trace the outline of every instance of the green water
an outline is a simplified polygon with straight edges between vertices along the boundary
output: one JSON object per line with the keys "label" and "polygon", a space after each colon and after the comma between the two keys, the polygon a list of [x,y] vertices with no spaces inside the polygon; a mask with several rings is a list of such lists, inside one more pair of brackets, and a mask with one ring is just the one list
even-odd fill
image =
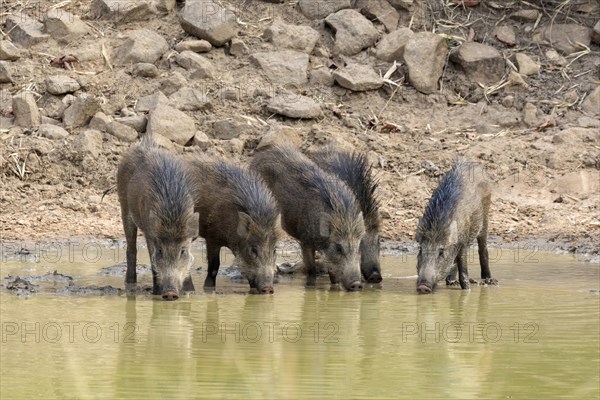
{"label": "green water", "polygon": [[[0,292],[0,305],[2,329],[0,399],[60,398],[81,399],[134,398],[203,399],[295,399],[348,398],[505,399],[544,398],[594,399],[599,397],[600,296],[592,291],[600,288],[598,264],[578,263],[573,257],[538,253],[526,260],[507,250],[492,263],[492,274],[500,280],[501,287],[474,287],[470,292],[442,287],[433,295],[415,295],[415,259],[411,256],[383,256],[384,282],[382,288],[368,288],[359,294],[331,290],[324,276],[316,290],[305,290],[302,277],[286,278],[276,284],[274,296],[246,295],[247,287],[220,277],[217,294],[198,293],[171,303],[148,296],[76,296],[45,293],[20,297],[6,291]],[[98,276],[98,269],[115,263],[109,255],[91,263],[76,258],[57,262],[3,261],[0,275],[34,275],[57,271],[74,276],[76,285],[105,284],[123,287],[122,276]],[[197,287],[201,287],[204,274],[193,275]],[[149,274],[141,275],[141,284],[150,284]],[[478,268],[471,262],[471,274],[478,278]]]}

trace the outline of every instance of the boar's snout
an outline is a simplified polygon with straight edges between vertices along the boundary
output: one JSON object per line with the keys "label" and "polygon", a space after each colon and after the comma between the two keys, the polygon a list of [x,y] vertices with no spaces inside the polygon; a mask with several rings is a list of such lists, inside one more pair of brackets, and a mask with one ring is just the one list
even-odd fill
{"label": "boar's snout", "polygon": [[179,297],[179,296],[177,292],[173,290],[167,290],[162,294],[162,298],[167,301],[173,301],[178,299]]}
{"label": "boar's snout", "polygon": [[371,275],[367,278],[367,282],[370,283],[379,283],[382,281],[382,277],[380,273],[376,271],[375,271],[370,274]]}
{"label": "boar's snout", "polygon": [[356,291],[360,291],[363,289],[363,285],[361,281],[360,280],[356,280],[351,282],[346,286],[346,288],[347,290],[352,292]]}
{"label": "boar's snout", "polygon": [[425,283],[421,283],[417,285],[417,292],[420,294],[431,294],[432,292],[432,288]]}
{"label": "boar's snout", "polygon": [[270,286],[266,286],[259,289],[259,291],[260,294],[273,294],[274,292],[274,291],[273,287]]}

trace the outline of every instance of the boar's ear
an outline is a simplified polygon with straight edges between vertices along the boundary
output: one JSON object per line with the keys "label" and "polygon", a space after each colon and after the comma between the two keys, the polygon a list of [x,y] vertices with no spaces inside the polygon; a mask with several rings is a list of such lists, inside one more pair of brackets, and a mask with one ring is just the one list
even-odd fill
{"label": "boar's ear", "polygon": [[328,213],[322,212],[320,216],[319,225],[319,232],[322,237],[329,237],[330,235],[330,229],[331,219]]}
{"label": "boar's ear", "polygon": [[192,237],[194,239],[198,237],[199,235],[199,213],[197,212],[192,215],[192,216],[188,221],[188,235]]}
{"label": "boar's ear", "polygon": [[237,233],[241,238],[245,238],[248,237],[250,230],[250,226],[252,222],[252,220],[250,216],[246,213],[239,211],[238,214],[238,220]]}
{"label": "boar's ear", "polygon": [[456,244],[458,241],[458,231],[457,224],[456,220],[455,220],[451,222],[449,229],[448,243],[449,245]]}

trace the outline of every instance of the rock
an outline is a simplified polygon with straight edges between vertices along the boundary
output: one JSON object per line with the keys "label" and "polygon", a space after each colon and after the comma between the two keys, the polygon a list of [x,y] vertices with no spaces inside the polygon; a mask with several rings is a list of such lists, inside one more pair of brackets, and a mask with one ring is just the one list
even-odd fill
{"label": "rock", "polygon": [[340,86],[353,91],[363,91],[379,89],[383,84],[383,79],[369,66],[355,63],[351,63],[344,67],[333,72],[334,79]]}
{"label": "rock", "polygon": [[276,22],[266,28],[262,36],[279,48],[287,48],[297,50],[309,54],[312,52],[320,36],[318,32],[309,26],[299,25],[290,25],[279,22]]}
{"label": "rock", "polygon": [[113,21],[114,23],[121,24],[137,21],[145,21],[155,17],[157,15],[158,11],[156,7],[151,1],[135,0],[125,2],[122,0],[93,0],[90,9],[93,16],[97,19],[105,19]]}
{"label": "rock", "polygon": [[133,66],[132,73],[135,76],[145,77],[152,78],[159,76],[159,70],[154,64],[150,63],[138,63]]}
{"label": "rock", "polygon": [[267,133],[262,137],[255,150],[261,150],[283,145],[291,145],[298,148],[302,144],[302,139],[298,131],[292,127],[275,125],[271,127]]}
{"label": "rock", "polygon": [[136,132],[141,133],[146,131],[147,123],[147,117],[144,115],[131,115],[133,116],[120,117],[115,119],[115,121],[130,127],[134,129]]}
{"label": "rock", "polygon": [[339,10],[352,7],[351,0],[299,0],[298,4],[302,13],[309,19],[321,19]]}
{"label": "rock", "polygon": [[501,54],[498,50],[491,46],[475,42],[466,42],[458,48],[456,52],[451,54],[451,60],[461,66],[467,76],[471,81],[486,84],[496,83],[503,77],[505,70],[505,62]]}
{"label": "rock", "polygon": [[62,9],[51,9],[46,14],[44,20],[44,31],[60,43],[66,43],[85,35],[92,30],[78,17]]}
{"label": "rock", "polygon": [[600,115],[600,86],[597,86],[593,91],[589,93],[585,100],[583,102],[581,106],[582,110],[594,116]]}
{"label": "rock", "polygon": [[563,66],[567,64],[567,60],[562,56],[555,50],[553,49],[549,49],[545,54],[547,59],[552,63],[561,66]]}
{"label": "rock", "polygon": [[589,47],[592,35],[592,29],[587,27],[575,24],[552,24],[542,29],[541,33],[542,39],[558,50],[567,55],[585,49],[577,44],[578,42]]}
{"label": "rock", "polygon": [[112,50],[112,61],[114,65],[125,65],[139,63],[153,63],[159,59],[169,48],[165,39],[159,34],[154,31],[146,29],[140,29],[127,32],[124,37],[122,44]]}
{"label": "rock", "polygon": [[510,95],[506,95],[502,100],[502,105],[507,108],[512,108],[514,105],[514,96]]}
{"label": "rock", "polygon": [[107,126],[109,125],[112,120],[111,118],[104,113],[100,111],[99,111],[92,117],[88,125],[89,129],[91,129],[103,132],[107,130]]}
{"label": "rock", "polygon": [[205,150],[209,148],[211,144],[211,140],[210,139],[205,133],[201,131],[197,131],[193,138],[192,143],[194,146],[198,146],[200,149]]}
{"label": "rock", "polygon": [[383,24],[388,32],[392,32],[396,30],[398,26],[399,16],[400,18],[398,11],[393,7],[390,4],[387,0],[358,0],[355,7],[370,20],[376,19]]}
{"label": "rock", "polygon": [[251,133],[253,129],[252,125],[246,120],[242,118],[238,117],[239,118],[229,118],[215,121],[212,126],[213,127],[212,136],[217,139],[228,140],[239,137],[240,135],[245,134]]}
{"label": "rock", "polygon": [[214,67],[210,61],[206,58],[201,55],[191,51],[186,50],[176,56],[176,62],[182,67],[188,70],[194,70],[194,79],[203,78],[213,79],[216,75],[216,71]]}
{"label": "rock", "polygon": [[15,94],[12,98],[12,111],[15,118],[14,123],[19,126],[27,128],[38,126],[40,123],[40,114],[34,96],[31,92],[22,92]]}
{"label": "rock", "polygon": [[149,133],[161,135],[177,144],[184,145],[196,134],[195,120],[183,112],[161,102],[159,102],[150,113],[148,118],[147,131]]}
{"label": "rock", "polygon": [[310,70],[310,76],[309,80],[311,85],[324,86],[331,86],[334,84],[335,80],[331,71],[328,67],[323,65],[321,66]]}
{"label": "rock", "polygon": [[208,41],[204,40],[187,40],[178,43],[175,47],[175,50],[179,52],[188,51],[192,51],[197,53],[201,53],[208,52],[212,49],[212,45]]}
{"label": "rock", "polygon": [[223,147],[226,151],[235,155],[240,155],[243,153],[244,145],[244,141],[241,140],[237,138],[233,138],[233,139],[226,141],[222,144]]}
{"label": "rock", "polygon": [[50,36],[47,34],[43,33],[43,24],[23,13],[15,13],[8,17],[5,22],[5,28],[13,42],[23,47],[27,48],[43,41],[47,40]]}
{"label": "rock", "polygon": [[520,74],[528,76],[529,75],[534,75],[539,73],[541,66],[528,56],[524,53],[516,53],[515,56],[518,68]]}
{"label": "rock", "polygon": [[154,92],[154,94],[142,97],[135,103],[134,110],[137,112],[148,112],[152,110],[159,104],[170,105],[170,100],[160,91]]}
{"label": "rock", "polygon": [[179,21],[183,30],[188,33],[201,39],[205,39],[214,46],[222,46],[238,34],[239,28],[236,16],[233,12],[210,0],[188,0],[182,10],[179,16]]}
{"label": "rock", "polygon": [[12,76],[8,68],[8,63],[4,61],[0,61],[0,83],[11,83],[12,81]]}
{"label": "rock", "polygon": [[[600,44],[600,20],[598,20],[593,29],[592,37],[592,41],[596,43],[596,44]],[[1,51],[0,53],[0,60],[1,58]]]}
{"label": "rock", "polygon": [[349,9],[344,9],[330,15],[325,19],[325,23],[333,29],[335,34],[335,39],[334,52],[346,55],[354,55],[366,48],[371,46],[377,41],[379,34],[377,30],[372,23],[357,11]]}
{"label": "rock", "polygon": [[41,113],[46,116],[55,119],[62,119],[65,110],[69,105],[62,101],[63,100],[59,97],[46,93],[42,97],[38,99],[37,103]]}
{"label": "rock", "polygon": [[74,79],[66,75],[51,75],[46,78],[46,82],[47,90],[50,94],[55,95],[60,95],[68,93],[72,93],[80,89],[79,83]]}
{"label": "rock", "polygon": [[429,32],[420,32],[414,34],[408,41],[404,50],[404,59],[408,68],[409,82],[419,91],[426,94],[434,93],[437,89],[437,84],[442,74],[448,50],[445,37]]}
{"label": "rock", "polygon": [[245,42],[242,40],[238,38],[233,38],[231,41],[229,48],[229,54],[233,56],[237,57],[249,54],[249,49]]}
{"label": "rock", "polygon": [[584,115],[584,116],[579,117],[577,121],[578,126],[586,128],[600,128],[600,120],[596,118],[592,118]]}
{"label": "rock", "polygon": [[502,43],[512,47],[516,45],[516,35],[513,27],[509,25],[500,25],[495,28],[493,34],[496,39]]}
{"label": "rock", "polygon": [[177,71],[170,76],[163,79],[159,82],[159,90],[163,92],[167,97],[174,93],[181,88],[188,85],[186,78],[180,73]]}
{"label": "rock", "polygon": [[88,154],[95,158],[102,154],[102,133],[96,130],[88,129],[78,135],[74,140],[72,144],[72,147],[75,152],[85,155]]}
{"label": "rock", "polygon": [[68,129],[83,126],[88,123],[91,119],[101,108],[99,102],[96,98],[89,96],[82,96],[76,98],[74,102],[64,111],[63,120],[64,126]]}
{"label": "rock", "polygon": [[115,121],[111,121],[107,126],[107,132],[116,137],[122,141],[127,142],[134,142],[138,137],[138,132],[133,128],[122,123]]}
{"label": "rock", "polygon": [[412,30],[404,27],[401,27],[396,30],[384,36],[378,43],[376,48],[375,57],[381,60],[389,62],[398,61],[403,61],[404,50],[407,43],[414,34]]}
{"label": "rock", "polygon": [[516,21],[523,22],[531,22],[536,21],[539,15],[539,11],[532,9],[522,9],[517,11],[510,15],[510,18]]}
{"label": "rock", "polygon": [[532,127],[539,125],[538,112],[538,111],[537,107],[533,104],[529,102],[525,104],[523,111],[523,121],[527,126]]}
{"label": "rock", "polygon": [[176,106],[179,110],[186,111],[195,111],[212,109],[212,104],[206,95],[199,90],[188,87],[183,87],[169,97],[170,102]]}
{"label": "rock", "polygon": [[9,41],[7,40],[0,40],[0,60],[13,61],[20,59],[20,50]]}
{"label": "rock", "polygon": [[281,50],[283,51],[258,53],[251,56],[251,60],[261,67],[271,82],[277,84],[283,84],[302,85],[307,83],[307,72],[309,57],[307,54],[291,50]]}
{"label": "rock", "polygon": [[62,122],[56,119],[51,118],[46,116],[47,115],[41,115],[40,121],[40,125],[46,124],[56,126],[61,126],[62,124]]}
{"label": "rock", "polygon": [[66,130],[61,127],[50,124],[40,124],[38,130],[38,134],[43,137],[54,140],[63,139],[69,136],[69,134]]}
{"label": "rock", "polygon": [[321,105],[308,97],[300,95],[289,94],[275,96],[267,105],[266,109],[271,112],[292,118],[305,119],[311,119],[321,116]]}

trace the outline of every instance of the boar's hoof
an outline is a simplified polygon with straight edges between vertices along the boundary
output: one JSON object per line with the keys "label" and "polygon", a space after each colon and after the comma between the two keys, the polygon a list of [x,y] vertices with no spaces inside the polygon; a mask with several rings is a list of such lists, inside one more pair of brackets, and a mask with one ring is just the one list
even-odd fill
{"label": "boar's hoof", "polygon": [[382,277],[378,272],[374,272],[368,277],[367,281],[370,283],[379,283],[382,281]]}
{"label": "boar's hoof", "polygon": [[417,292],[420,294],[428,294],[432,293],[432,289],[426,285],[424,284],[420,284],[422,285],[417,286]]}
{"label": "boar's hoof", "polygon": [[493,278],[485,278],[487,279],[483,279],[480,283],[480,285],[489,285],[498,286],[498,280]]}
{"label": "boar's hoof", "polygon": [[271,286],[268,286],[260,288],[259,293],[262,294],[273,294],[274,292],[273,288]]}
{"label": "boar's hoof", "polygon": [[167,301],[172,301],[177,300],[179,296],[178,296],[177,292],[173,291],[168,291],[162,294],[162,298]]}
{"label": "boar's hoof", "polygon": [[358,281],[354,281],[348,286],[347,290],[350,291],[358,291],[362,290],[363,286],[362,282]]}

